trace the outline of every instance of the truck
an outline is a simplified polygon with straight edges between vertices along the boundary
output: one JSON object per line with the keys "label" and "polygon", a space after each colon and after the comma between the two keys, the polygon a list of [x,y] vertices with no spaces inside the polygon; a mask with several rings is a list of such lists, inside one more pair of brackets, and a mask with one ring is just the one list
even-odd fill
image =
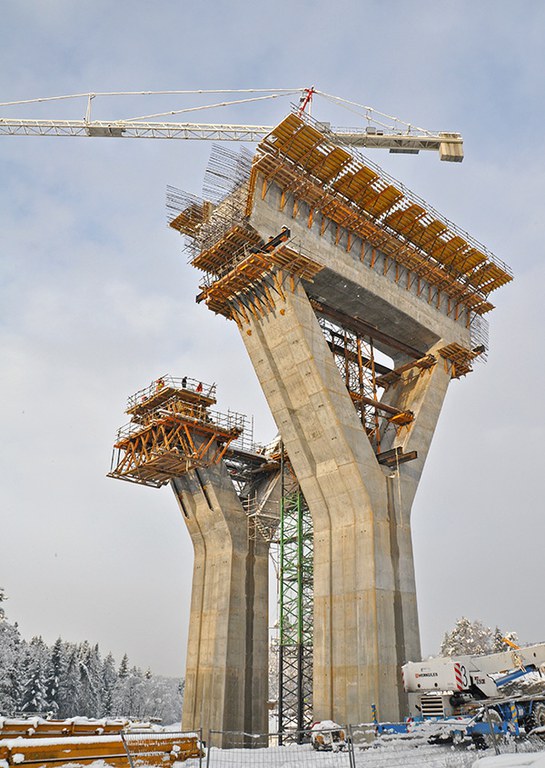
{"label": "truck", "polygon": [[423,661],[405,663],[402,668],[403,683],[409,699],[409,723],[435,721],[439,724],[449,722],[452,726],[452,731],[456,732],[456,722],[460,723],[460,731],[479,737],[484,734],[534,732],[545,739],[545,642],[521,648],[510,643],[509,650],[491,654],[438,657]]}

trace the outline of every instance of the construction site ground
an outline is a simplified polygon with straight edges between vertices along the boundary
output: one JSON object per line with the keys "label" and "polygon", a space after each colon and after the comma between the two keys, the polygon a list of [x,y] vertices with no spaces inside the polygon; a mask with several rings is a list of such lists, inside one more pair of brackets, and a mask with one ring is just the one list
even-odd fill
{"label": "construction site ground", "polygon": [[166,766],[194,768],[256,768],[378,768],[524,768],[545,768],[545,742],[537,735],[516,739],[502,739],[479,750],[470,742],[458,744],[430,744],[426,737],[389,735],[374,738],[361,729],[353,729],[349,747],[336,751],[316,751],[310,743],[278,745],[270,741],[269,746],[225,749],[201,746],[199,736],[172,732],[137,733],[80,736],[50,736],[38,737],[31,735],[0,739],[0,768],[28,765],[37,768],[88,766],[95,768],[138,768],[142,766]]}

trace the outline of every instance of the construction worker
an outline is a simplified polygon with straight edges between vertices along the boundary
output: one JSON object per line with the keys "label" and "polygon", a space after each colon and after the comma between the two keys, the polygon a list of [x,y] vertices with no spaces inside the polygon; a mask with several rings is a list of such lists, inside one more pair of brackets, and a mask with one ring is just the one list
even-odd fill
{"label": "construction worker", "polygon": [[203,391],[203,387],[202,382],[199,382],[199,383],[196,388],[196,392],[199,393],[201,393]]}

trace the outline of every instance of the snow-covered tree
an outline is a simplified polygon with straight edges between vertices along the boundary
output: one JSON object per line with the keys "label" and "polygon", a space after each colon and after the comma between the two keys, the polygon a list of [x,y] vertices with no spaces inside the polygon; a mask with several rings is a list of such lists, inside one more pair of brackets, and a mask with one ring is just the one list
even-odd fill
{"label": "snow-covered tree", "polygon": [[27,650],[29,662],[27,667],[28,671],[23,689],[19,707],[21,711],[26,714],[46,714],[48,709],[46,695],[46,671],[49,653],[48,649],[41,637],[36,637],[31,640]]}
{"label": "snow-covered tree", "polygon": [[97,644],[92,648],[86,640],[80,646],[78,650],[79,683],[78,690],[78,714],[82,716],[91,717],[98,717],[101,711],[101,690],[102,686],[101,673],[101,663],[98,646]]}
{"label": "snow-covered tree", "polygon": [[166,723],[178,723],[180,719],[184,682],[174,678],[156,677],[148,670],[145,674],[137,667],[130,667],[127,653],[122,659],[118,674],[114,657],[109,653],[102,662],[98,645],[91,646],[88,642],[77,644],[65,642],[59,637],[50,649],[39,636],[28,642],[22,639],[17,626],[3,617],[0,621],[0,716],[14,716],[17,712],[49,714],[62,718],[81,716],[95,717],[130,716],[144,719],[158,717]]}
{"label": "snow-covered tree", "polygon": [[121,661],[118,672],[118,678],[126,678],[129,673],[129,660],[127,654],[125,653]]}
{"label": "snow-covered tree", "polygon": [[79,676],[78,653],[77,646],[73,644],[67,644],[66,653],[66,667],[59,683],[59,716],[62,718],[72,717],[78,715],[79,693]]}
{"label": "snow-covered tree", "polygon": [[0,715],[8,716],[13,715],[17,708],[21,695],[20,682],[20,653],[21,639],[17,625],[11,625],[7,620],[0,620]]}
{"label": "snow-covered tree", "polygon": [[101,671],[102,685],[102,712],[103,716],[113,716],[113,696],[118,677],[115,666],[115,659],[110,652],[104,660]]}
{"label": "snow-covered tree", "polygon": [[449,633],[445,633],[440,652],[442,656],[448,656],[491,653],[493,650],[494,639],[492,630],[484,625],[479,620],[471,621],[467,617],[462,617],[457,621],[453,630]]}
{"label": "snow-covered tree", "polygon": [[54,716],[58,715],[60,707],[60,682],[65,674],[66,668],[65,648],[61,638],[59,637],[52,646],[50,661],[47,671],[45,690],[48,711]]}
{"label": "snow-covered tree", "polygon": [[116,685],[113,694],[113,705],[114,711],[117,716],[135,717],[143,717],[143,703],[145,700],[145,678],[141,670],[135,667],[128,669],[128,659],[125,654],[121,664]]}

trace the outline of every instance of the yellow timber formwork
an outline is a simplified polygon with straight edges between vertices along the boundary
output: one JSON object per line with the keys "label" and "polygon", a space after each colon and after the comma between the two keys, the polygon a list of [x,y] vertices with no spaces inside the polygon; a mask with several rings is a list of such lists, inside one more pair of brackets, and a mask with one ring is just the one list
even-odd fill
{"label": "yellow timber formwork", "polygon": [[171,765],[175,762],[202,757],[202,752],[197,734],[174,734],[166,732],[160,733],[139,734],[137,740],[132,739],[129,745],[130,759],[124,739],[131,739],[130,735],[123,737],[119,731],[117,734],[70,737],[62,736],[50,736],[46,738],[32,738],[0,739],[0,760],[7,766],[32,766],[32,768],[54,768],[69,765],[88,765],[97,761],[119,768],[131,768],[131,762],[145,766],[160,766]]}
{"label": "yellow timber formwork", "polygon": [[0,718],[0,741],[19,738],[42,738],[47,737],[104,735],[119,734],[129,725],[129,721],[125,719],[100,719],[74,718],[63,720],[52,720],[36,717],[32,718]]}
{"label": "yellow timber formwork", "polygon": [[452,378],[458,378],[472,372],[471,362],[480,354],[481,350],[468,350],[457,343],[452,343],[438,350],[439,353],[444,360],[446,365],[450,368]]}
{"label": "yellow timber formwork", "polygon": [[226,414],[210,411],[210,406],[215,403],[215,386],[204,385],[196,380],[180,379],[164,376],[130,398],[127,413],[132,417],[130,423],[119,430],[113,453],[111,470],[108,476],[158,488],[192,468],[212,466],[221,460],[232,441],[238,438],[243,431],[244,417],[239,414]]}
{"label": "yellow timber formwork", "polygon": [[494,308],[486,298],[493,291],[512,280],[510,269],[447,220],[442,220],[436,212],[378,169],[373,169],[361,159],[334,145],[325,133],[310,125],[300,115],[290,114],[259,144],[252,168],[247,213],[251,210],[253,196],[259,175],[268,183],[275,182],[284,192],[307,204],[337,225],[352,231],[454,299],[462,303],[478,314],[483,314]]}
{"label": "yellow timber formwork", "polygon": [[200,204],[193,203],[184,210],[174,219],[170,222],[169,226],[189,236],[194,236],[198,226],[208,219],[214,207],[212,203],[206,201]]}
{"label": "yellow timber formwork", "polygon": [[[395,276],[395,281],[428,302],[443,307],[447,315],[470,326],[475,315],[483,315],[494,308],[488,297],[496,289],[512,280],[511,270],[484,247],[379,168],[362,157],[335,145],[321,125],[312,124],[307,116],[291,113],[258,145],[247,181],[237,187],[236,197],[242,207],[223,231],[214,221],[215,211],[221,208],[206,201],[192,202],[169,225],[194,239],[202,248],[193,257],[191,263],[206,273],[197,301],[204,301],[215,312],[235,320],[240,327],[253,316],[273,311],[288,279],[293,283],[296,276],[308,282],[323,268],[310,254],[303,253],[284,239],[271,250],[248,223],[256,194],[264,198],[273,184],[279,207],[294,218],[304,215],[320,236],[333,234],[336,243],[343,242],[349,252],[358,240],[361,261],[381,274]],[[476,335],[477,350],[445,348],[441,353],[455,378],[471,371],[471,363],[486,348],[480,344],[486,338]],[[217,226],[217,238],[211,243],[213,228]]]}
{"label": "yellow timber formwork", "polygon": [[284,229],[278,236],[262,247],[243,248],[230,259],[228,271],[222,276],[205,285],[197,298],[197,302],[204,301],[211,310],[228,318],[233,318],[238,322],[241,315],[247,322],[248,314],[263,313],[275,308],[275,294],[283,296],[283,282],[286,276],[299,277],[311,282],[313,277],[324,268],[312,259],[283,245],[289,237],[289,230]]}

